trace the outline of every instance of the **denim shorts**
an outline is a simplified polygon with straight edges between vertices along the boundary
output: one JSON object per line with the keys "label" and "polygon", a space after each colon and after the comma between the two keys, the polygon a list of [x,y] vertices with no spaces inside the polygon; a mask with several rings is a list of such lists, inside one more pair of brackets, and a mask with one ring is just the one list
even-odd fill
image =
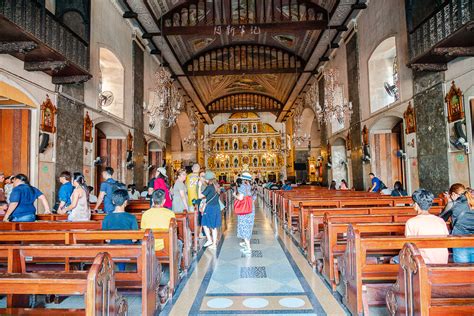
{"label": "denim shorts", "polygon": [[28,215],[16,216],[12,215],[10,221],[13,222],[34,222],[36,219],[36,215],[34,214],[26,214]]}
{"label": "denim shorts", "polygon": [[472,248],[453,248],[453,259],[455,263],[474,263],[474,248],[470,247]]}

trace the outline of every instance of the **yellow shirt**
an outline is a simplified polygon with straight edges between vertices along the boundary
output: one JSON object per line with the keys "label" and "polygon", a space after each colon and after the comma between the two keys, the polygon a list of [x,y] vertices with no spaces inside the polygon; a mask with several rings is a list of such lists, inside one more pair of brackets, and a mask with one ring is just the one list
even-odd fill
{"label": "yellow shirt", "polygon": [[[141,220],[141,224],[140,225],[142,230],[149,229],[169,229],[170,220],[176,216],[171,210],[164,208],[151,208],[143,213]],[[163,250],[164,246],[164,242],[163,239],[155,239],[155,251]]]}
{"label": "yellow shirt", "polygon": [[191,208],[193,199],[198,199],[198,189],[199,175],[194,173],[192,173],[187,175],[186,181],[186,185],[188,194],[188,204],[192,211],[193,210],[195,209]]}

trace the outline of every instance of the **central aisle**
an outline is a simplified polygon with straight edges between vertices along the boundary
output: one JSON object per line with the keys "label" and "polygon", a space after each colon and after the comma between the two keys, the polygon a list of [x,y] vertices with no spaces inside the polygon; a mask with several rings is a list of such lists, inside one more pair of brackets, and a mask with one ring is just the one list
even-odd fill
{"label": "central aisle", "polygon": [[236,236],[237,222],[234,215],[229,220],[228,228],[217,250],[206,250],[197,265],[184,288],[177,293],[178,297],[173,304],[164,309],[164,314],[179,315],[197,315],[242,314],[248,315],[265,314],[289,315],[293,314],[316,315],[345,315],[344,311],[320,279],[312,270],[298,250],[291,241],[282,231],[274,231],[271,221],[266,215],[262,207],[257,207],[256,219],[251,242],[252,254],[247,256],[240,251],[239,240]]}

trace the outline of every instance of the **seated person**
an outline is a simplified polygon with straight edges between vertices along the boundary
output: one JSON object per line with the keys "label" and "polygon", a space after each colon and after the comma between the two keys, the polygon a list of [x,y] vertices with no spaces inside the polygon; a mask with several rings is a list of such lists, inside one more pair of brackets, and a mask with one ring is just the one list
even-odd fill
{"label": "seated person", "polygon": [[406,191],[407,190],[404,190],[401,182],[400,181],[396,181],[394,184],[394,188],[391,192],[391,196],[395,197],[400,196],[406,196],[408,195]]}
{"label": "seated person", "polygon": [[[156,189],[153,193],[151,198],[153,203],[151,208],[143,213],[141,220],[141,230],[150,229],[168,229],[171,219],[175,217],[175,213],[172,211],[164,207],[164,204],[166,199],[165,195],[166,195],[165,191],[160,189]],[[163,274],[159,285],[164,285],[168,284],[170,275],[169,274],[169,267],[162,264],[162,268]],[[183,246],[183,243],[179,238],[177,242],[179,254],[178,257],[178,269],[182,268],[181,267],[181,263]],[[161,251],[164,247],[164,241],[161,239],[155,239],[155,251]]]}
{"label": "seated person", "polygon": [[5,201],[0,201],[0,216],[6,215],[4,214],[7,212],[8,208],[8,203]]}
{"label": "seated person", "polygon": [[[442,218],[429,213],[429,209],[431,208],[433,202],[434,196],[430,191],[423,189],[418,189],[413,194],[412,198],[415,203],[414,208],[417,212],[418,215],[408,220],[405,226],[405,237],[430,236],[437,236],[444,237],[450,234],[449,233],[446,224]],[[419,250],[426,264],[447,264],[449,255],[447,248],[427,248]],[[395,259],[394,261],[398,263]]]}
{"label": "seated person", "polygon": [[92,186],[88,186],[87,189],[88,187],[89,195],[89,203],[96,203],[97,201],[97,196],[93,194],[92,193],[94,189]]}
{"label": "seated person", "polygon": [[283,186],[282,189],[286,191],[292,190],[291,181],[289,181],[287,180]]}
{"label": "seated person", "polygon": [[[112,192],[112,202],[115,207],[114,211],[106,215],[102,223],[102,230],[138,230],[138,225],[137,220],[135,216],[126,212],[125,209],[128,204],[129,196],[127,190],[121,189]],[[109,243],[112,244],[132,244],[136,242],[136,240],[110,240]],[[125,271],[126,263],[120,262],[115,264],[118,268],[118,271]]]}

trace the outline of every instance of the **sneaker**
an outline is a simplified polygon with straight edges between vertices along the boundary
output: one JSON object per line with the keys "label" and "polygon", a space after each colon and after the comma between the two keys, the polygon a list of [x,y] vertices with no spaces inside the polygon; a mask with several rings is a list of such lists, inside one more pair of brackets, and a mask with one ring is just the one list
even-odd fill
{"label": "sneaker", "polygon": [[216,244],[213,244],[209,246],[208,249],[214,250],[218,248],[217,247]]}
{"label": "sneaker", "polygon": [[239,243],[240,247],[245,248],[247,247],[245,242],[241,242]]}
{"label": "sneaker", "polygon": [[250,248],[246,248],[242,250],[242,253],[246,255],[251,255],[252,251]]}
{"label": "sneaker", "polygon": [[208,247],[214,244],[213,243],[211,240],[209,240],[202,246],[204,247]]}

